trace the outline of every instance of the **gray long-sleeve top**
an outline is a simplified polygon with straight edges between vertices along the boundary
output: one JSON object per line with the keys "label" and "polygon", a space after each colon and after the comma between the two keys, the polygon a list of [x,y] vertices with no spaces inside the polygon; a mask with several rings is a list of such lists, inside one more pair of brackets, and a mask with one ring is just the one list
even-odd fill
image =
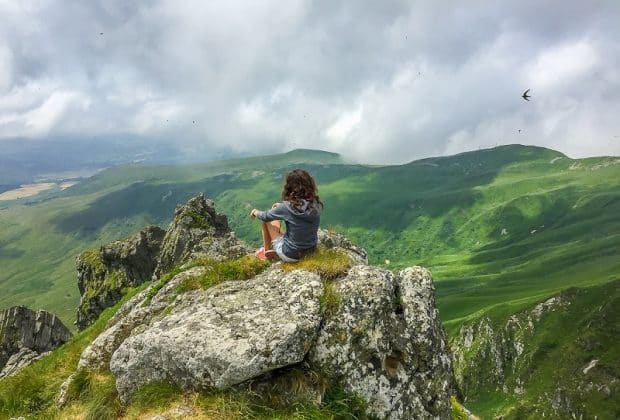
{"label": "gray long-sleeve top", "polygon": [[300,208],[295,207],[287,201],[280,203],[275,207],[267,211],[260,211],[256,213],[256,217],[261,220],[267,222],[275,220],[284,220],[286,227],[286,233],[284,234],[282,250],[285,255],[293,259],[299,259],[303,251],[316,247],[317,241],[317,233],[320,221],[321,207],[320,203],[304,201]]}

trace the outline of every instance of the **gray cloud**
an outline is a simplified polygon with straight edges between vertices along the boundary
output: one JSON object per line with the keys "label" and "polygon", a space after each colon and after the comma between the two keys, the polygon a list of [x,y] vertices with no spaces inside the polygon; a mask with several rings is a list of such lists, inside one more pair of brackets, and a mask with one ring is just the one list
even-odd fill
{"label": "gray cloud", "polygon": [[[280,152],[295,147],[320,148],[341,153],[352,159],[375,163],[397,162],[508,143],[534,144],[555,148],[574,157],[620,153],[620,31],[617,27],[620,5],[617,1],[472,1],[464,3],[391,1],[374,2],[306,1],[213,2],[156,0],[145,2],[108,1],[100,2],[38,0],[14,2],[0,0],[0,138],[129,134],[173,142],[186,150],[195,145],[231,148],[240,153]],[[532,102],[526,103],[519,96],[524,89],[531,88]]]}

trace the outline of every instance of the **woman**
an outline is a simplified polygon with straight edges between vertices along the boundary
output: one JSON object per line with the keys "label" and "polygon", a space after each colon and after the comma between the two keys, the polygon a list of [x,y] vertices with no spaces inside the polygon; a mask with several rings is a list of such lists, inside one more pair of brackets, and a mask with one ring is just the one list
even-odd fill
{"label": "woman", "polygon": [[[252,210],[250,214],[251,218],[257,218],[263,222],[262,227],[263,246],[254,253],[260,259],[280,259],[286,262],[296,262],[304,255],[315,250],[317,242],[317,233],[320,221],[320,216],[323,205],[317,193],[316,183],[311,175],[303,169],[295,169],[287,174],[282,194],[282,202],[274,204],[269,211]],[[286,232],[282,231],[280,221],[284,220],[286,227]]]}

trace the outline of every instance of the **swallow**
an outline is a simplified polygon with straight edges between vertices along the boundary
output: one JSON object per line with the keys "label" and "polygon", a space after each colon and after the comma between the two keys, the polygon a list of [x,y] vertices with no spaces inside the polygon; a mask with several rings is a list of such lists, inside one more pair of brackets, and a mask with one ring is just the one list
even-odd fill
{"label": "swallow", "polygon": [[522,97],[524,100],[529,101],[529,98],[532,96],[527,94],[530,90],[531,89],[527,89],[523,94]]}

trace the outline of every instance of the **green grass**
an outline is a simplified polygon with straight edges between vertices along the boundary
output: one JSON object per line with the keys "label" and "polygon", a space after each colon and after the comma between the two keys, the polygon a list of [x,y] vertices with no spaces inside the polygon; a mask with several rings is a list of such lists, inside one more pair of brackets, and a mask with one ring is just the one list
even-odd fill
{"label": "green grass", "polygon": [[[81,353],[105,328],[106,323],[121,305],[145,287],[146,285],[129,290],[121,301],[114,306],[105,310],[94,324],[76,335],[62,346],[40,361],[22,370],[15,376],[3,379],[0,383],[0,417],[23,416],[27,414],[43,419],[54,417],[57,413],[54,401],[58,393],[61,383],[76,369]],[[77,397],[90,386],[91,378],[79,377],[71,390]],[[109,382],[103,381],[101,386],[109,388]],[[98,400],[100,404],[106,405],[105,401]],[[96,401],[92,401],[95,411]]]}
{"label": "green grass", "polygon": [[205,273],[199,276],[189,277],[182,282],[176,289],[178,293],[184,293],[191,290],[200,289],[207,289],[222,282],[232,280],[245,280],[253,277],[263,271],[270,265],[269,262],[259,260],[253,256],[245,256],[232,260],[219,261],[211,259],[205,259],[194,262],[191,266],[201,266],[206,269]]}
{"label": "green grass", "polygon": [[300,261],[293,263],[283,263],[282,268],[285,272],[300,269],[316,273],[324,280],[332,280],[345,276],[352,265],[351,260],[347,254],[336,249],[328,249],[322,246],[318,246],[316,251],[303,257]]}

